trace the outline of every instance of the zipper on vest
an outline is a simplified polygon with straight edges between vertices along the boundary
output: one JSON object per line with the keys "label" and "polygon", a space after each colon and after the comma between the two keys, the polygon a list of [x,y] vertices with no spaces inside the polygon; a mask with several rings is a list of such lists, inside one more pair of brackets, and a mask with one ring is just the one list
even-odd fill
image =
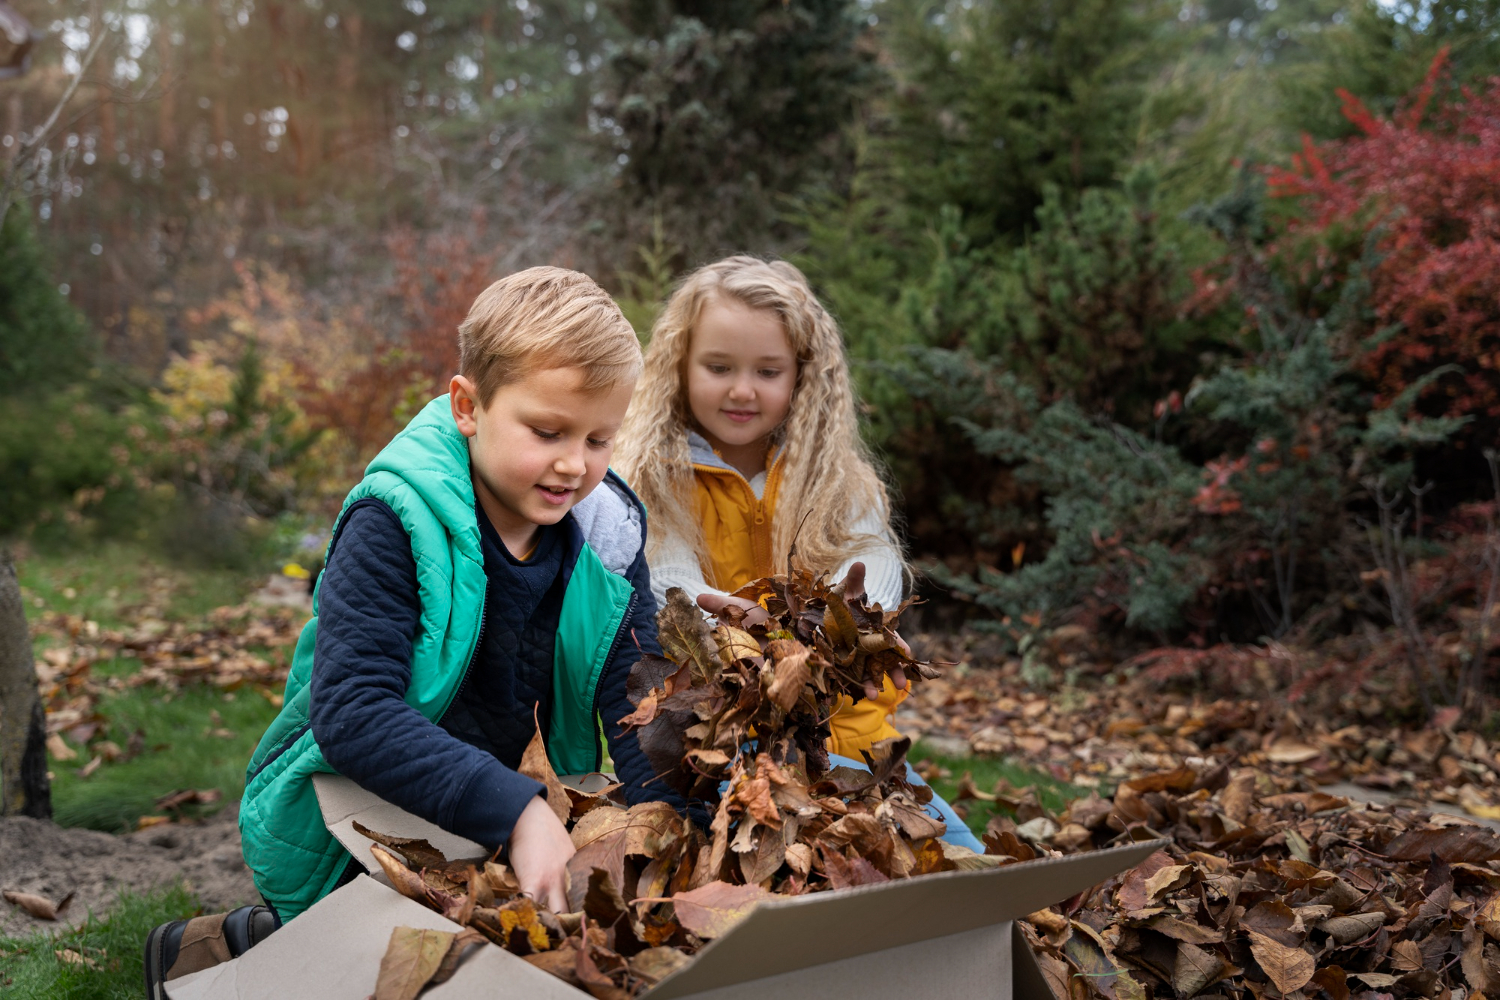
{"label": "zipper on vest", "polygon": [[[591,717],[602,722],[600,718],[600,703],[602,690],[615,654],[630,623],[638,598],[633,586],[626,609],[611,645],[606,655],[603,669],[593,692],[593,708]],[[594,770],[598,771],[603,762],[603,753],[599,741],[595,739],[595,751]]]}
{"label": "zipper on vest", "polygon": [[474,650],[467,664],[459,685],[455,689],[452,697],[444,708],[443,712],[434,720],[434,724],[439,726],[461,694],[464,689],[482,650],[482,640],[484,635],[487,619],[487,610],[488,588],[487,586],[481,604],[479,625]]}

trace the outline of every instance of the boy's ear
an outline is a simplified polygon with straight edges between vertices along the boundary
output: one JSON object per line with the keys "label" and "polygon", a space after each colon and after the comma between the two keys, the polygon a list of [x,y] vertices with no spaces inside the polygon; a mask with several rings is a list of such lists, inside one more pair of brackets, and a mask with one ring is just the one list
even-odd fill
{"label": "boy's ear", "polygon": [[461,375],[455,375],[450,382],[450,402],[452,415],[459,431],[466,437],[473,437],[477,432],[477,414],[480,409],[478,391],[469,379]]}

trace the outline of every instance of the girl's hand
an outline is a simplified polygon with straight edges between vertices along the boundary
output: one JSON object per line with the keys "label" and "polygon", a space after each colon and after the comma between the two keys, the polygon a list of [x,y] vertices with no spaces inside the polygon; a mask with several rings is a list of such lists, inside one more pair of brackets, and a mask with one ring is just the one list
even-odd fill
{"label": "girl's hand", "polygon": [[[859,561],[852,563],[842,583],[846,602],[852,602],[864,596],[865,565]],[[889,673],[894,687],[899,690],[907,690],[909,683],[902,668],[897,667]],[[866,680],[864,684],[865,696],[872,701],[876,700],[881,692],[871,680]]]}
{"label": "girl's hand", "polygon": [[542,795],[536,795],[525,808],[514,826],[509,844],[509,860],[521,890],[538,903],[557,913],[567,912],[568,862],[576,852],[568,833]]}
{"label": "girl's hand", "polygon": [[712,593],[705,593],[698,596],[697,603],[700,608],[718,617],[722,617],[724,609],[732,607],[748,611],[742,624],[748,626],[764,622],[769,618],[769,614],[756,603],[747,599],[738,598]]}
{"label": "girl's hand", "polygon": [[[753,625],[768,620],[769,614],[754,601],[711,593],[705,593],[698,596],[697,603],[700,608],[716,616],[720,616],[726,607],[734,607],[747,610],[744,625]],[[863,597],[866,568],[862,562],[857,561],[852,564],[843,581],[845,600],[851,602]],[[902,668],[896,667],[890,674],[894,687],[899,690],[906,690],[910,684]],[[864,684],[865,696],[872,701],[878,698],[880,691],[873,682],[867,680]]]}

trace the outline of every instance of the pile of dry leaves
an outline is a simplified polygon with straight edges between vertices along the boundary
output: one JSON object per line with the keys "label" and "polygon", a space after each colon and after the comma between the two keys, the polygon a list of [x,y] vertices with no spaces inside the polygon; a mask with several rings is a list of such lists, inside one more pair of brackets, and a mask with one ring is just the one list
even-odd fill
{"label": "pile of dry leaves", "polygon": [[1284,791],[1292,782],[1255,768],[1198,768],[1184,767],[1122,783],[1110,803],[1094,795],[1073,802],[1062,816],[1050,817],[1028,795],[1012,799],[1022,826],[1005,817],[991,821],[991,835],[1006,830],[1035,837],[1035,850],[1073,853],[1128,839],[1171,838],[1172,845],[1138,867],[1067,902],[1029,916],[1026,930],[1046,976],[1059,998],[1137,1000],[1147,997],[1276,997],[1381,1000],[1427,997],[1455,1000],[1500,989],[1500,834],[1465,821],[1354,802],[1318,791]]}
{"label": "pile of dry leaves", "polygon": [[630,681],[636,711],[624,721],[639,728],[642,745],[672,785],[713,811],[706,833],[663,802],[621,807],[615,786],[592,796],[563,786],[550,769],[541,740],[535,738],[520,769],[548,784],[548,800],[570,830],[577,852],[570,863],[569,914],[551,914],[520,894],[511,872],[494,860],[448,861],[427,844],[360,830],[378,843],[372,849],[396,889],[468,928],[462,935],[398,928],[390,944],[377,997],[414,997],[424,984],[449,975],[466,945],[485,938],[604,1000],[635,996],[681,966],[703,943],[724,933],[750,906],[774,893],[793,895],[956,869],[998,866],[1002,858],[980,856],[937,840],[946,828],[922,809],[932,792],[905,779],[906,739],[877,743],[866,770],[831,766],[824,746],[838,695],[857,696],[896,672],[915,682],[936,676],[932,666],[915,660],[895,630],[898,614],[846,599],[842,589],[805,577],[762,581],[739,593],[757,600],[770,619],[750,625],[742,612],[731,612],[712,630],[681,591],[672,591],[658,621],[665,658],[645,658]]}

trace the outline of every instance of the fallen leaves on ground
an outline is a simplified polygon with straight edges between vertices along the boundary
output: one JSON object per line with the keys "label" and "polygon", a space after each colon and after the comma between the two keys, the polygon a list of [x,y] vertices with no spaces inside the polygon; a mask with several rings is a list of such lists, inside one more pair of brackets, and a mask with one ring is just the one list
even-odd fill
{"label": "fallen leaves on ground", "polygon": [[1465,820],[1363,803],[1298,787],[1298,782],[1259,768],[1200,763],[1123,781],[1110,801],[1091,794],[1050,819],[1053,833],[1027,842],[1013,818],[998,815],[989,825],[985,842],[1010,843],[1025,851],[1075,853],[1121,842],[1167,837],[1172,846],[1077,898],[1028,916],[1024,929],[1045,975],[1063,998],[1113,1000],[1205,996],[1254,1000],[1281,997],[1371,1000],[1473,996],[1500,984],[1500,834]]}
{"label": "fallen leaves on ground", "polygon": [[[986,653],[981,636],[925,637],[916,644],[935,659],[954,660],[959,666],[920,688],[902,706],[897,725],[904,733],[961,739],[972,752],[1001,756],[1085,788],[1106,788],[1146,772],[1171,770],[1193,761],[1234,762],[1280,776],[1323,785],[1347,782],[1402,805],[1448,804],[1481,818],[1500,819],[1500,762],[1495,748],[1481,733],[1455,729],[1457,713],[1442,713],[1427,727],[1397,726],[1388,721],[1403,705],[1392,685],[1380,677],[1312,683],[1331,668],[1311,654],[1275,646],[1156,650],[1118,668],[1103,682],[1048,692],[1027,690],[1019,661]],[[1245,693],[1221,697],[1205,696],[1203,688],[1241,687]]]}
{"label": "fallen leaves on ground", "polygon": [[[126,629],[106,630],[80,616],[48,613],[32,625],[33,636],[53,642],[36,660],[36,671],[46,716],[48,755],[55,761],[77,760],[83,747],[91,758],[77,774],[86,780],[106,762],[132,759],[147,750],[143,734],[137,733],[123,747],[102,738],[108,725],[97,706],[106,693],[153,684],[171,691],[188,684],[209,684],[226,692],[249,689],[279,707],[292,651],[306,619],[305,611],[248,604],[218,608],[199,623],[168,622],[145,616]],[[124,657],[139,660],[139,669],[125,675],[97,671],[96,666]],[[234,737],[213,714],[207,734],[227,738]]]}
{"label": "fallen leaves on ground", "polygon": [[60,901],[55,903],[49,898],[34,894],[6,889],[2,894],[5,901],[20,907],[36,919],[52,921],[65,911],[76,893],[70,892]]}

